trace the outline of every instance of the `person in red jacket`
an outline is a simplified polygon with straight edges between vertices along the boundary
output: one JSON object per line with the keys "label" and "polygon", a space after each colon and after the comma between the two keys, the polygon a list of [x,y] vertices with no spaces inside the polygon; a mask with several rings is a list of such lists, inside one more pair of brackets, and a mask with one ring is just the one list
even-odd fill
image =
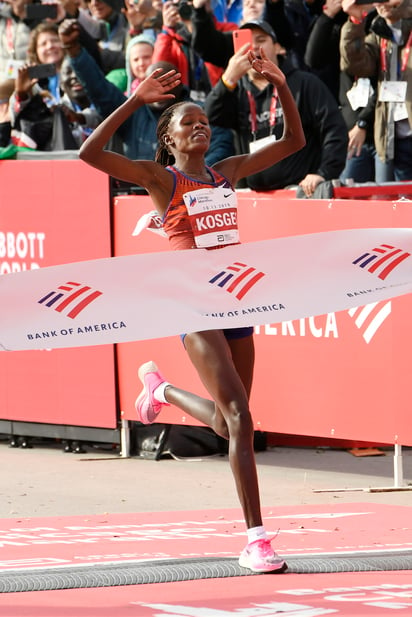
{"label": "person in red jacket", "polygon": [[[202,60],[201,56],[195,52],[191,45],[192,27],[191,17],[192,13],[192,2],[185,0],[167,0],[163,5],[163,27],[156,39],[153,57],[153,61],[167,61],[176,66],[182,77],[182,83],[190,89],[190,95],[191,99],[203,104],[207,94],[218,81],[224,69]],[[214,18],[216,29],[223,31],[231,31],[238,28],[237,24],[219,22]]]}

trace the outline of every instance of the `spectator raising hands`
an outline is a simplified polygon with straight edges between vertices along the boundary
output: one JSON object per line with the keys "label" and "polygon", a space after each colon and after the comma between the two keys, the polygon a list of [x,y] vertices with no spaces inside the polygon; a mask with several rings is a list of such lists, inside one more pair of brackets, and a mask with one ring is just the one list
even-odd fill
{"label": "spectator raising hands", "polygon": [[[345,165],[348,138],[345,124],[336,102],[326,86],[315,75],[293,68],[281,54],[281,47],[271,26],[262,20],[242,25],[252,31],[252,49],[258,57],[263,51],[273,64],[281,68],[297,105],[306,139],[306,146],[285,159],[274,161],[264,169],[245,178],[246,186],[255,190],[270,190],[299,185],[305,197],[312,197],[318,185],[325,181],[338,178]],[[276,86],[247,64],[248,50],[247,44],[232,56],[219,82],[207,97],[205,108],[211,123],[234,130],[237,139],[236,150],[242,153],[252,152],[281,137],[284,130],[284,112]]]}

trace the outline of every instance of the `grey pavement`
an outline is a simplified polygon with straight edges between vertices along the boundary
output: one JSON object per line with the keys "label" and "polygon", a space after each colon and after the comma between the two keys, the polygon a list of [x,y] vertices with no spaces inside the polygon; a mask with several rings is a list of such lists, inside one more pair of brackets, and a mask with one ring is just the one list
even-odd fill
{"label": "grey pavement", "polygon": [[[158,461],[136,458],[121,458],[117,451],[89,448],[84,454],[66,453],[58,445],[41,445],[29,449],[11,448],[4,439],[0,444],[0,458],[2,473],[0,477],[0,518],[66,516],[94,514],[223,509],[239,507],[227,456],[216,456],[190,460],[176,460],[167,457]],[[262,506],[273,507],[287,505],[297,505],[341,503],[373,503],[411,506],[412,502],[412,490],[394,490],[394,453],[392,448],[383,449],[384,455],[378,456],[356,457],[346,450],[323,448],[272,447],[256,454],[260,484]],[[412,488],[412,448],[402,448],[402,487]]]}

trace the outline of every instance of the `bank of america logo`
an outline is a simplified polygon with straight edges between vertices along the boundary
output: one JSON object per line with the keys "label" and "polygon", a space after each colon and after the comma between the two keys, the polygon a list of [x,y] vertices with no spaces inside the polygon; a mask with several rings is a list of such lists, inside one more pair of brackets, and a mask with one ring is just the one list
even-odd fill
{"label": "bank of america logo", "polygon": [[383,244],[371,250],[371,252],[365,253],[352,262],[354,265],[358,265],[363,268],[366,268],[369,272],[374,273],[376,272],[379,278],[383,280],[402,262],[411,255],[407,252],[388,244]]}
{"label": "bank of america logo", "polygon": [[91,287],[76,282],[70,281],[62,285],[58,286],[56,291],[51,291],[37,302],[62,313],[66,312],[67,316],[73,319],[91,303],[103,293],[99,291],[94,291]]}
{"label": "bank of america logo", "polygon": [[262,272],[258,272],[255,268],[240,262],[234,262],[209,280],[209,283],[214,284],[224,289],[229,293],[233,293],[238,300],[242,299],[259,280],[266,275]]}
{"label": "bank of america logo", "polygon": [[381,302],[371,303],[364,306],[351,308],[348,313],[353,320],[356,326],[361,333],[366,343],[370,342],[378,330],[391,313],[391,300]]}

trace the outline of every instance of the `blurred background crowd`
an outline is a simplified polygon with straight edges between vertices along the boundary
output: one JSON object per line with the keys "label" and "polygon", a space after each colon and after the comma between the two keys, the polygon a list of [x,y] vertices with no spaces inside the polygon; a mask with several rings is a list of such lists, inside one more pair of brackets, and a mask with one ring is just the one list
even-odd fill
{"label": "blurred background crowd", "polygon": [[[93,129],[133,93],[142,79],[156,68],[166,71],[175,68],[182,74],[182,84],[175,92],[176,100],[191,99],[204,106],[213,129],[207,163],[261,146],[265,140],[282,137],[283,115],[275,89],[251,69],[247,59],[248,43],[235,50],[233,31],[250,31],[250,47],[261,49],[282,68],[299,109],[307,142],[302,150],[253,177],[248,178],[244,186],[261,191],[295,186],[301,197],[328,196],[329,183],[412,181],[412,0],[393,0],[365,5],[364,0],[165,0],[61,0],[45,3],[32,0],[3,0],[0,4],[0,158],[14,158],[17,151],[58,153],[63,151],[75,153]],[[163,106],[156,104],[139,108],[117,132],[109,147],[136,159],[153,159],[157,145],[156,128]]]}

